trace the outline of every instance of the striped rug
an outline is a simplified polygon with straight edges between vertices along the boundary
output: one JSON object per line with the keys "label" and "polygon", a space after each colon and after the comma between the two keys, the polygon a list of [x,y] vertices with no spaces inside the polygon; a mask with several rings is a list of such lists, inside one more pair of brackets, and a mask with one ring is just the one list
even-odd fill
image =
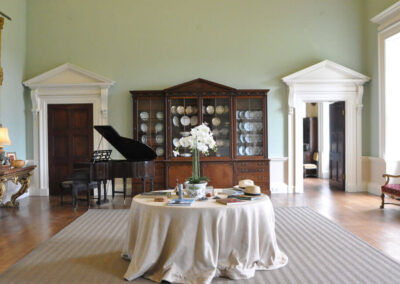
{"label": "striped rug", "polygon": [[[389,258],[379,251],[336,224],[310,209],[305,207],[297,208],[276,208],[276,227],[279,246],[289,257],[289,264],[280,270],[257,272],[255,278],[248,280],[232,281],[228,279],[215,279],[213,283],[225,283],[229,282],[242,283],[400,283],[400,264]],[[90,210],[49,240],[40,246],[0,276],[0,283],[31,283],[128,283],[122,278],[129,263],[120,258],[121,248],[128,214],[128,210]],[[144,279],[139,279],[134,283],[153,283]]]}

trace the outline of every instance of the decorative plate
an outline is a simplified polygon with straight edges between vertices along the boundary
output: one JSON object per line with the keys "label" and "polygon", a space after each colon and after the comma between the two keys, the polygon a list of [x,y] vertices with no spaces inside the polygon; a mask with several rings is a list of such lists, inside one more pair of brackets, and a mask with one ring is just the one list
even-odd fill
{"label": "decorative plate", "polygon": [[176,116],[173,117],[173,122],[174,126],[179,127],[180,123],[179,125],[179,118]]}
{"label": "decorative plate", "polygon": [[191,121],[190,117],[189,117],[185,115],[186,116],[182,116],[180,120],[181,124],[184,126],[188,126],[191,122]]}
{"label": "decorative plate", "polygon": [[157,112],[156,114],[156,118],[159,120],[163,120],[164,116],[164,113],[162,112]]}
{"label": "decorative plate", "polygon": [[177,107],[176,106],[172,106],[171,109],[171,113],[173,114],[177,114]]}
{"label": "decorative plate", "polygon": [[142,132],[146,133],[148,129],[148,127],[146,123],[141,123],[140,128]]}
{"label": "decorative plate", "polygon": [[141,142],[145,144],[147,144],[147,135],[143,135],[141,138]]}
{"label": "decorative plate", "polygon": [[181,115],[183,115],[185,112],[185,108],[182,106],[178,106],[177,109],[177,113]]}
{"label": "decorative plate", "polygon": [[213,112],[215,111],[213,106],[211,105],[210,105],[206,107],[206,112],[211,115],[215,113]]}
{"label": "decorative plate", "polygon": [[221,122],[221,121],[218,117],[214,117],[212,120],[212,124],[215,126],[219,126]]}
{"label": "decorative plate", "polygon": [[216,113],[220,115],[224,113],[224,106],[220,105],[218,105],[215,110]]}
{"label": "decorative plate", "polygon": [[156,135],[156,143],[159,144],[163,144],[164,140],[164,136],[162,135]]}
{"label": "decorative plate", "polygon": [[190,123],[192,126],[196,126],[198,123],[198,118],[195,114],[195,116],[192,116],[190,119]]}
{"label": "decorative plate", "polygon": [[180,132],[180,134],[182,137],[186,137],[190,135],[190,132],[188,131],[182,131],[184,132]]}
{"label": "decorative plate", "polygon": [[193,107],[191,106],[187,106],[185,110],[185,112],[187,115],[191,115],[193,112]]}
{"label": "decorative plate", "polygon": [[162,156],[164,153],[164,149],[161,147],[157,147],[156,150],[156,155],[158,156]]}
{"label": "decorative plate", "polygon": [[149,119],[149,113],[147,112],[140,112],[139,117],[140,115],[141,120],[146,121]]}
{"label": "decorative plate", "polygon": [[176,148],[178,146],[179,142],[179,138],[174,138],[173,140],[173,144]]}
{"label": "decorative plate", "polygon": [[163,129],[163,124],[161,123],[156,123],[155,128],[155,132],[157,133],[162,131]]}

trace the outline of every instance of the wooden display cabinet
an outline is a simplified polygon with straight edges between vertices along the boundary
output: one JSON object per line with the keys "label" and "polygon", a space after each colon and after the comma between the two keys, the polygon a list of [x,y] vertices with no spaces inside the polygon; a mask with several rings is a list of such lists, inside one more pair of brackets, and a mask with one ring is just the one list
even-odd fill
{"label": "wooden display cabinet", "polygon": [[164,90],[148,91],[131,91],[133,102],[133,138],[146,144],[153,148],[157,152],[156,167],[155,189],[173,188],[176,184],[176,180],[182,182],[191,175],[191,158],[189,149],[180,148],[180,155],[176,157],[173,155],[174,143],[185,135],[189,135],[191,128],[203,123],[207,124],[211,129],[217,144],[217,151],[201,157],[201,174],[210,178],[209,184],[217,188],[227,188],[237,184],[240,179],[251,178],[261,187],[263,193],[270,194],[269,175],[267,116],[267,94],[269,90],[264,89],[250,90],[241,90],[226,86],[202,79],[197,79]]}

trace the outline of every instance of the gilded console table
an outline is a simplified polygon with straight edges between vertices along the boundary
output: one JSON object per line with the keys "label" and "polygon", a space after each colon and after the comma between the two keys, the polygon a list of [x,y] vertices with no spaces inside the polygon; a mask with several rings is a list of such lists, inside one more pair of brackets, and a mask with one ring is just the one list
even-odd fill
{"label": "gilded console table", "polygon": [[[10,207],[14,208],[19,206],[19,202],[16,201],[17,198],[28,191],[33,170],[37,167],[35,166],[26,166],[28,167],[18,168],[5,169],[0,168],[0,207]],[[2,201],[6,191],[6,181],[11,181],[16,184],[21,184],[21,188],[16,193],[12,195],[10,200],[6,203],[2,203]]]}

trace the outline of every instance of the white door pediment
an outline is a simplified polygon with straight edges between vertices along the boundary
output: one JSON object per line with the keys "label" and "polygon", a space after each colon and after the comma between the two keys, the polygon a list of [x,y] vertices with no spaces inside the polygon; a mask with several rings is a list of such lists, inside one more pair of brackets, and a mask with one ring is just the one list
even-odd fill
{"label": "white door pediment", "polygon": [[361,187],[361,116],[363,89],[363,84],[371,79],[370,78],[346,67],[328,60],[325,60],[281,79],[289,86],[289,93],[288,102],[289,106],[288,123],[288,177],[289,187],[296,192],[303,192],[303,122],[303,106],[305,102],[324,102],[345,101],[345,117],[346,121],[345,130],[346,135],[345,139],[346,173],[346,191],[359,191]]}
{"label": "white door pediment", "polygon": [[88,87],[98,86],[99,87],[108,87],[112,86],[115,82],[102,76],[89,71],[75,65],[68,63],[64,64],[46,72],[31,79],[24,82],[24,85],[30,88],[61,87],[71,86]]}
{"label": "white door pediment", "polygon": [[352,83],[357,82],[364,83],[370,80],[370,78],[362,74],[334,62],[327,60],[321,62],[299,71],[283,78],[282,80],[287,84],[296,83],[312,82],[319,83],[326,83],[347,82]]}

